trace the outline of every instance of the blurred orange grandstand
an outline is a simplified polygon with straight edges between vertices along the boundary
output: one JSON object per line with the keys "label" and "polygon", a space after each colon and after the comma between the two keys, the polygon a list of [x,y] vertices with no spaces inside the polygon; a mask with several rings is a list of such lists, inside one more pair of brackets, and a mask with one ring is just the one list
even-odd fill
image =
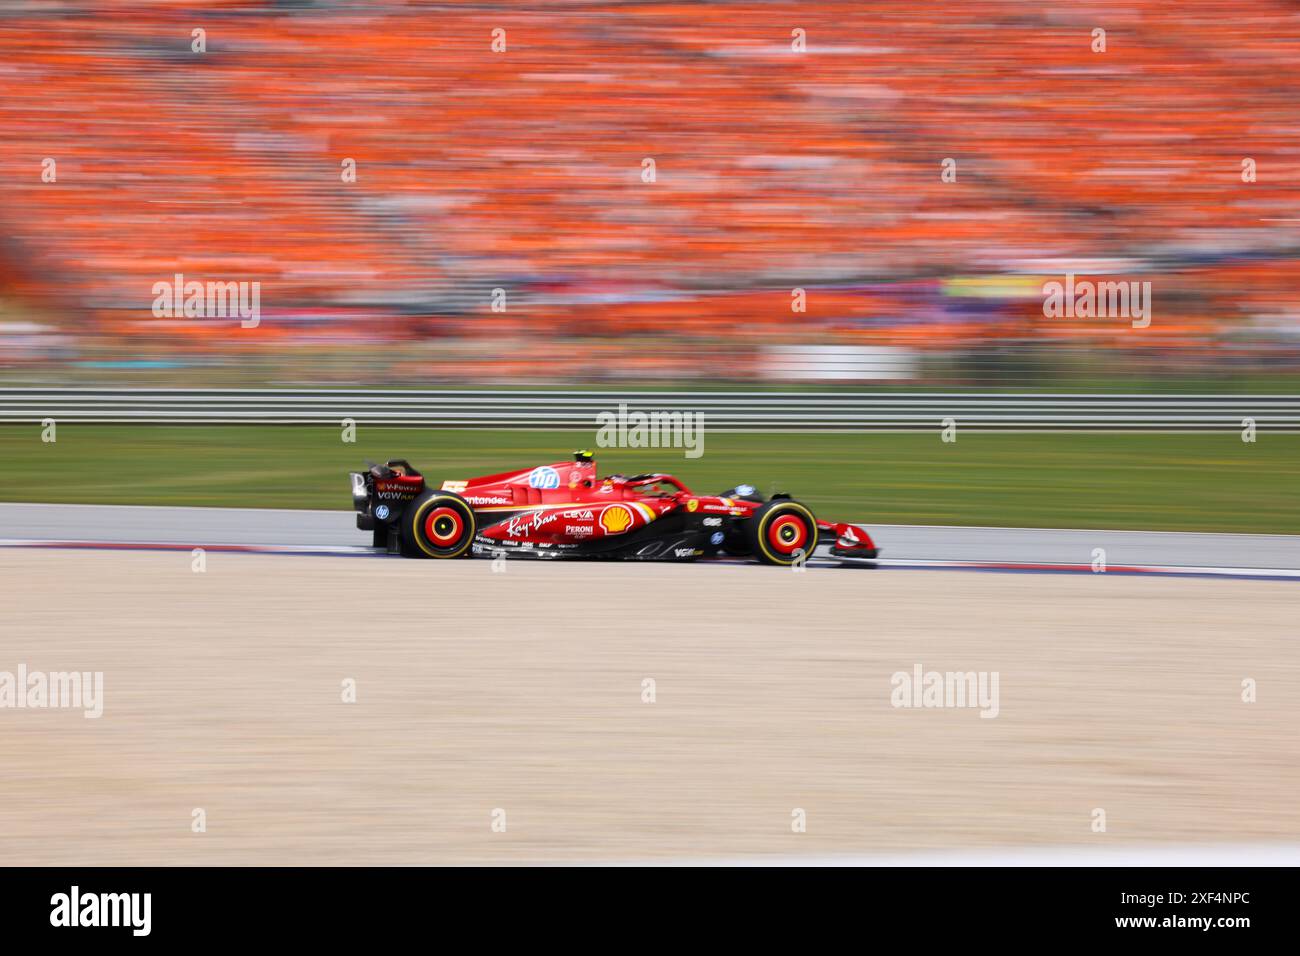
{"label": "blurred orange grandstand", "polygon": [[[0,335],[0,365],[55,377],[91,357],[259,370],[258,374],[402,380],[772,380],[771,357],[787,345],[903,351],[914,357],[882,379],[971,381],[970,355],[982,380],[1014,385],[1028,354],[1142,370],[1296,367],[1300,187],[1295,103],[1300,100],[1300,10],[1269,0],[1232,19],[1205,0],[1011,4],[976,1],[934,8],[908,2],[535,4],[527,11],[467,4],[210,3],[0,4],[0,193],[0,314],[57,333]],[[1099,266],[1153,284],[1152,323],[1053,321],[1042,314],[1042,282]],[[155,319],[150,310],[152,284],[173,274],[260,284],[263,315],[255,329],[213,319]],[[843,372],[845,380],[871,380],[866,360]],[[1106,52],[1093,51],[1096,26],[1107,29]]]}

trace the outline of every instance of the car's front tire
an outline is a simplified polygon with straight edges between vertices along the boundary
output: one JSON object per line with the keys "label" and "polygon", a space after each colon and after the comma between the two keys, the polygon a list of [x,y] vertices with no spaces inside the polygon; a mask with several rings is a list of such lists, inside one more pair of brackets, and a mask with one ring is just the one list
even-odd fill
{"label": "car's front tire", "polygon": [[455,558],[467,554],[476,535],[476,522],[472,508],[461,496],[451,492],[427,490],[406,505],[401,518],[399,530],[402,554],[407,557],[428,558]]}
{"label": "car's front tire", "polygon": [[816,520],[810,509],[798,502],[790,499],[776,499],[757,509],[746,523],[746,541],[754,555],[763,563],[782,566],[791,566],[801,559],[812,555],[817,543],[818,532]]}

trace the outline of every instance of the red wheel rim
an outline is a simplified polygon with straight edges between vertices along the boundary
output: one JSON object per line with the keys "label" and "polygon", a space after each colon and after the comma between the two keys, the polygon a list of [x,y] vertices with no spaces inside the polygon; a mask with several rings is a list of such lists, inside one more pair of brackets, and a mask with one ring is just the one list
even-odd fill
{"label": "red wheel rim", "polygon": [[803,520],[793,515],[782,515],[770,523],[767,534],[769,543],[774,550],[783,554],[791,554],[806,543],[808,536],[807,526]]}
{"label": "red wheel rim", "polygon": [[447,546],[455,543],[461,535],[464,526],[462,518],[457,510],[447,507],[440,507],[431,511],[425,518],[424,529],[426,537],[434,544],[440,546]]}

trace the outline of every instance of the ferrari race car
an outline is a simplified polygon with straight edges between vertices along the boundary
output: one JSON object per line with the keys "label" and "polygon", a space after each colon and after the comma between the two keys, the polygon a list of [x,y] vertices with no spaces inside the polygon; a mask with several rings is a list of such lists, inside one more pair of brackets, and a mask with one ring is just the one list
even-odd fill
{"label": "ferrari race car", "polygon": [[411,558],[450,558],[504,554],[548,558],[594,558],[687,561],[718,554],[751,555],[763,563],[788,566],[816,554],[850,563],[875,560],[879,552],[868,533],[856,525],[819,521],[808,507],[781,493],[766,501],[751,485],[741,485],[717,495],[698,495],[668,473],[598,477],[592,453],[579,451],[572,462],[565,461],[475,478],[443,481],[437,488],[405,460],[393,460],[350,475],[358,528],[373,533],[373,545]]}

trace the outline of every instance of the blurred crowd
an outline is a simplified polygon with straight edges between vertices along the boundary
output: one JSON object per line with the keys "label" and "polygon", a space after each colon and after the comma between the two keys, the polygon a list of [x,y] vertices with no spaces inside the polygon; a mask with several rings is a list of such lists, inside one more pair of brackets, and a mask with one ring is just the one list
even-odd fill
{"label": "blurred crowd", "polygon": [[[1291,371],[1300,359],[1300,7],[1264,0],[1241,12],[1222,0],[1095,2],[540,3],[68,3],[0,1],[0,372],[57,379],[81,370],[169,369],[182,376],[249,373],[271,381],[870,380],[876,359],[922,383],[1008,384],[1082,376]],[[1070,273],[1152,282],[1151,324],[1044,317],[1042,284]],[[189,279],[261,283],[260,324],[154,314],[154,284],[180,273]],[[824,346],[835,359],[804,376],[779,358],[786,347]]]}

